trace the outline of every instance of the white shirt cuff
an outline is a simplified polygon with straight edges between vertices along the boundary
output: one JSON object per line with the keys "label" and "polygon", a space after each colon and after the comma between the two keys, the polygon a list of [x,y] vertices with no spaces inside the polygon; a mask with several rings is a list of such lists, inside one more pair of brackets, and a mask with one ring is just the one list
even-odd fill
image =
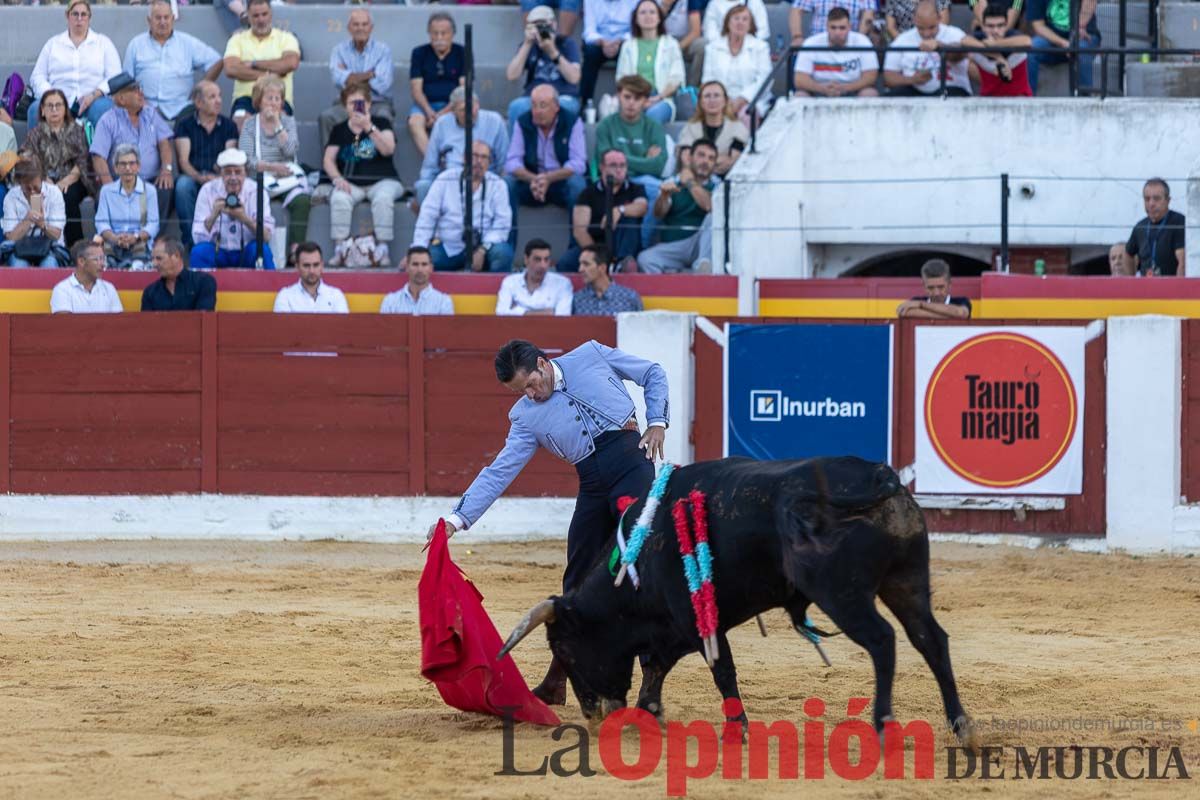
{"label": "white shirt cuff", "polygon": [[667,428],[667,424],[659,421],[654,422],[648,423],[647,428],[652,428],[657,427],[665,429]]}
{"label": "white shirt cuff", "polygon": [[453,513],[445,517],[445,521],[455,527],[456,531],[466,530],[468,526],[465,523],[457,514]]}

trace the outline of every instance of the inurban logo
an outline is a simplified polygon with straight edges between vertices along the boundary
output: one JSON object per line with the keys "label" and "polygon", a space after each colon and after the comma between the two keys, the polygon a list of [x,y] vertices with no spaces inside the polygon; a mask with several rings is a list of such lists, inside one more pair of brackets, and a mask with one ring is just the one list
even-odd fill
{"label": "inurban logo", "polygon": [[750,422],[779,422],[788,417],[866,418],[867,414],[866,402],[861,401],[841,401],[830,397],[814,400],[803,400],[787,398],[781,390],[766,390],[756,389],[750,391]]}

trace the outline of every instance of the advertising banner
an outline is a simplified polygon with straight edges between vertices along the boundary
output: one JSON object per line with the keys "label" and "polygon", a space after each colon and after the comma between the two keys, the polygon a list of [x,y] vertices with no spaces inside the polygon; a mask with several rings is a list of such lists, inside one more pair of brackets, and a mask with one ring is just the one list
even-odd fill
{"label": "advertising banner", "polygon": [[888,324],[856,325],[790,325],[727,325],[726,366],[726,453],[764,459],[793,459],[819,456],[852,455],[874,461],[891,462],[892,326]]}
{"label": "advertising banner", "polygon": [[1078,494],[1082,492],[1085,330],[1081,327],[1010,327],[1002,328],[919,326],[915,333],[915,451],[916,491],[924,493],[977,494]]}

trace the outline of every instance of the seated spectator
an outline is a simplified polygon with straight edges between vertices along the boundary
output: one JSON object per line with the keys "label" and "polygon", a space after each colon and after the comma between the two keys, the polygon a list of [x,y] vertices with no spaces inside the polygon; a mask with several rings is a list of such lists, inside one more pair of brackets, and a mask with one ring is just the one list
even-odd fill
{"label": "seated spectator", "polygon": [[645,250],[637,258],[639,271],[650,273],[676,272],[693,269],[697,272],[711,272],[711,222],[712,194],[717,182],[714,172],[717,160],[717,149],[711,141],[702,138],[691,147],[690,166],[682,169],[676,178],[664,182],[652,211],[661,220],[660,229],[661,243]]}
{"label": "seated spectator", "polygon": [[[216,164],[220,171],[220,179],[206,182],[198,195],[191,235],[195,244],[191,252],[191,265],[197,269],[228,268],[255,268],[257,258],[257,184],[246,176],[247,155],[240,150],[228,149],[219,155]],[[275,225],[269,203],[264,203],[262,255],[264,269],[273,270],[275,266],[269,243]]]}
{"label": "seated spectator", "polygon": [[573,224],[572,235],[576,245],[567,251],[557,265],[560,272],[577,272],[581,247],[599,243],[604,244],[617,263],[621,263],[637,254],[641,249],[641,235],[642,219],[649,210],[644,187],[627,179],[628,165],[626,156],[621,150],[613,148],[602,152],[600,158],[600,180],[587,186],[579,195],[572,217]]}
{"label": "seated spectator", "polygon": [[666,33],[663,14],[656,0],[638,0],[631,22],[632,36],[623,43],[617,59],[616,76],[618,80],[628,75],[640,75],[652,85],[652,93],[647,100],[646,115],[664,125],[673,121],[675,112],[674,94],[685,82],[682,53],[676,40]]}
{"label": "seated spectator", "polygon": [[115,151],[118,145],[131,144],[139,151],[141,177],[154,183],[159,191],[157,198],[159,219],[167,219],[174,185],[174,154],[172,129],[155,109],[146,103],[140,86],[125,72],[111,79],[115,106],[104,115],[96,127],[90,148],[93,167],[101,187],[114,180]]}
{"label": "seated spectator", "polygon": [[[892,43],[892,47],[921,48],[920,52],[888,50],[884,65],[884,82],[891,96],[931,97],[941,95],[940,75],[942,56],[938,51],[942,45],[958,45],[972,42],[961,29],[941,22],[937,7],[933,0],[920,0],[914,16],[915,26],[903,32]],[[971,86],[968,71],[968,62],[963,53],[946,54],[946,96],[971,96]]]}
{"label": "seated spectator", "polygon": [[216,280],[212,275],[186,268],[183,261],[184,250],[180,242],[172,239],[159,239],[152,250],[152,262],[160,277],[143,290],[140,311],[215,311],[217,292]]}
{"label": "seated spectator", "polygon": [[[915,23],[916,8],[920,0],[885,0],[884,8],[888,36],[893,42],[900,34],[912,29]],[[936,10],[939,20],[942,24],[949,25],[951,0],[936,0]]]}
{"label": "seated spectator", "polygon": [[506,78],[512,82],[524,76],[523,95],[510,102],[507,117],[510,130],[515,126],[518,119],[530,109],[533,89],[549,84],[558,92],[560,106],[577,116],[580,112],[578,93],[581,74],[578,44],[571,38],[558,34],[553,10],[547,5],[537,5],[528,12],[522,43],[506,68]]}
{"label": "seated spectator", "polygon": [[[1071,0],[1029,0],[1026,16],[1033,34],[1033,46],[1041,48],[1067,48],[1071,46],[1070,38]],[[1086,49],[1095,49],[1101,47],[1101,36],[1097,21],[1095,0],[1083,0],[1079,6],[1078,19],[1078,47]],[[1029,69],[1029,80],[1033,93],[1037,94],[1040,66],[1067,63],[1069,56],[1043,53],[1031,55]],[[1085,52],[1077,55],[1079,87],[1091,87],[1093,80],[1094,56]]]}
{"label": "seated spectator", "polygon": [[569,217],[579,194],[587,184],[583,175],[587,169],[585,136],[582,121],[574,114],[560,107],[555,89],[551,85],[545,84],[533,89],[531,109],[522,114],[514,130],[505,165],[508,194],[512,212],[512,232],[509,239],[510,246],[515,248],[518,210],[522,204],[540,207],[550,203],[566,209]]}
{"label": "seated spectator", "polygon": [[[450,112],[437,121],[430,136],[430,144],[425,153],[416,186],[417,200],[422,201],[438,174],[451,167],[461,167],[463,163],[466,111],[465,90],[461,86],[451,93]],[[496,112],[480,109],[479,99],[476,94],[473,98],[473,140],[487,143],[493,155],[492,171],[499,174],[508,151],[509,137],[504,118]]]}
{"label": "seated spectator", "polygon": [[921,266],[921,276],[926,294],[901,303],[896,311],[899,317],[931,319],[967,319],[971,317],[972,307],[969,298],[952,296],[950,292],[951,274],[949,264],[941,259],[930,259]]}
{"label": "seated spectator", "polygon": [[978,37],[984,32],[984,21],[987,16],[987,11],[994,5],[999,5],[1004,12],[1005,19],[1003,31],[1015,31],[1019,29],[1018,25],[1025,0],[974,0],[972,4],[974,31],[974,35]]}
{"label": "seated spectator", "polygon": [[219,53],[208,45],[190,34],[175,30],[175,18],[169,0],[151,0],[148,9],[149,30],[134,37],[127,47],[124,60],[124,71],[132,76],[143,88],[148,102],[172,122],[192,113],[189,103],[193,87],[194,70],[205,70],[204,80],[215,81],[222,72],[223,62]]}
{"label": "seated spectator", "polygon": [[429,132],[440,118],[446,115],[453,91],[462,85],[465,68],[465,51],[462,45],[453,43],[456,28],[453,18],[445,12],[436,12],[430,16],[427,29],[430,42],[412,49],[410,67],[410,90],[413,101],[408,118],[408,129],[419,152],[424,156],[429,144]]}
{"label": "seated spectator", "polygon": [[[12,125],[7,122],[0,122],[0,154],[5,154],[4,159],[7,164],[5,168],[6,173],[16,163],[17,155],[16,136]],[[2,206],[4,196],[7,191],[7,186],[5,182],[6,174],[0,177],[0,206]]]}
{"label": "seated spectator", "polygon": [[[757,23],[745,5],[735,5],[727,12],[721,36],[707,42],[703,74],[703,82],[720,81],[732,99],[733,112],[749,123],[749,105],[772,70],[770,47],[765,39],[756,38]],[[771,93],[768,88],[757,107],[759,119],[764,116],[770,105]]]}
{"label": "seated spectator", "polygon": [[686,65],[686,85],[699,86],[703,66],[704,42],[702,33],[703,15],[708,0],[664,0],[661,6],[665,19],[666,33],[675,38],[678,43]]}
{"label": "seated spectator", "polygon": [[1147,215],[1135,225],[1125,246],[1125,274],[1174,276],[1184,274],[1186,257],[1185,240],[1186,219],[1184,215],[1169,208],[1170,200],[1169,186],[1165,180],[1152,177],[1143,187],[1144,207]]}
{"label": "seated spectator", "polygon": [[[618,81],[619,113],[608,116],[596,127],[596,152],[603,153],[614,148],[625,155],[628,179],[643,188],[648,203],[652,204],[657,197],[662,175],[667,164],[666,135],[662,125],[645,115],[644,109],[651,90],[650,84],[640,76],[626,76]],[[648,216],[643,221],[641,247],[651,245],[656,221]],[[614,251],[620,251],[621,247],[613,247]]]}
{"label": "seated spectator", "polygon": [[1131,276],[1135,274],[1133,270],[1127,267],[1125,261],[1125,242],[1117,242],[1111,246],[1108,252],[1108,262],[1111,275],[1118,276]]}
{"label": "seated spectator", "polygon": [[451,167],[438,176],[420,210],[413,238],[413,245],[430,248],[434,267],[438,271],[464,269],[509,272],[513,263],[513,248],[508,242],[511,226],[511,210],[504,181],[488,169],[491,159],[490,150],[485,142],[474,142],[471,177],[473,233],[477,244],[471,247],[464,240],[464,212],[462,167]]}
{"label": "seated spectator", "polygon": [[151,248],[160,228],[156,191],[153,185],[139,177],[140,161],[137,147],[130,144],[120,144],[115,148],[114,159],[118,179],[102,187],[95,217],[96,232],[105,242],[110,267],[122,269],[141,269],[149,264]]}
{"label": "seated spectator", "polygon": [[18,161],[9,175],[10,186],[3,203],[2,229],[5,237],[0,249],[0,262],[13,267],[57,267],[64,243],[62,232],[66,221],[65,203],[61,192],[55,184],[45,181],[40,163],[34,158],[27,156]]}
{"label": "seated spectator", "polygon": [[580,88],[580,101],[584,106],[593,99],[596,84],[601,67],[617,58],[623,42],[631,34],[630,21],[637,0],[584,0],[583,58]]}
{"label": "seated spectator", "polygon": [[371,90],[366,83],[350,84],[342,90],[342,99],[348,118],[334,127],[324,151],[323,169],[333,182],[333,191],[330,197],[330,226],[335,248],[350,236],[353,209],[359,202],[368,201],[372,209],[373,230],[379,261],[387,264],[390,259],[388,250],[394,237],[394,204],[405,193],[392,158],[396,147],[395,133],[388,119],[372,115]]}
{"label": "seated spectator", "polygon": [[560,26],[563,36],[571,37],[574,32],[579,17],[582,4],[582,0],[521,0],[520,4],[527,23],[531,21],[534,11],[540,6],[548,8],[552,12],[557,9],[562,20]]}
{"label": "seated spectator", "polygon": [[273,75],[266,75],[255,82],[252,97],[256,114],[245,122],[240,133],[238,148],[248,156],[247,172],[255,174],[255,180],[264,182],[264,188],[271,199],[280,200],[288,213],[287,246],[287,264],[292,265],[292,253],[299,244],[306,241],[312,191],[304,171],[297,162],[300,145],[297,127],[293,117],[284,111],[283,96],[284,88],[282,80]]}
{"label": "seated spectator", "polygon": [[846,52],[839,49],[847,47],[872,47],[871,41],[863,34],[851,31],[850,14],[845,8],[835,7],[829,11],[825,31],[805,39],[803,49],[797,54],[794,66],[794,86],[799,96],[851,97],[855,96],[872,97],[879,96],[875,86],[879,66],[875,52],[850,51]]}
{"label": "seated spectator", "polygon": [[709,81],[700,87],[698,108],[680,134],[678,153],[680,162],[686,165],[689,157],[688,150],[698,139],[706,139],[714,143],[718,152],[716,174],[723,176],[730,170],[744,150],[750,138],[748,129],[735,115],[724,86],[718,81]]}
{"label": "seated spectator", "polygon": [[296,283],[285,287],[277,293],[273,309],[274,313],[305,313],[348,314],[350,310],[343,291],[323,282],[324,258],[320,247],[317,243],[305,241],[297,245],[295,261],[299,279]]}
{"label": "seated spectator", "polygon": [[293,97],[293,74],[300,64],[300,45],[295,36],[286,30],[274,27],[271,0],[247,0],[247,16],[250,27],[233,35],[228,42],[224,56],[224,69],[227,75],[235,81],[231,116],[240,129],[243,122],[254,110],[252,95],[254,83],[265,75],[272,74],[284,79],[284,108],[289,115],[294,113],[290,101]]}
{"label": "seated spectator", "polygon": [[94,194],[96,190],[86,134],[82,127],[74,122],[64,93],[58,89],[51,89],[43,95],[40,106],[38,124],[28,132],[21,151],[36,157],[46,174],[47,179],[54,183],[64,195],[67,222],[64,231],[64,241],[69,248],[83,238],[81,205],[84,199]]}
{"label": "seated spectator", "polygon": [[381,305],[380,313],[387,314],[436,315],[451,315],[455,313],[452,298],[448,295],[435,289],[431,284],[431,278],[434,267],[431,254],[427,247],[411,246],[407,252],[404,266],[408,279],[406,285],[400,289],[386,295]]}
{"label": "seated spectator", "polygon": [[72,274],[55,285],[51,293],[50,310],[52,314],[65,313],[122,313],[123,307],[115,286],[100,277],[106,265],[106,257],[102,247],[91,240],[81,240],[72,247],[71,252],[75,269]]}
{"label": "seated spectator", "polygon": [[347,85],[366,82],[370,86],[373,115],[387,119],[394,129],[395,111],[390,92],[393,84],[393,63],[390,47],[379,38],[373,36],[373,23],[369,10],[358,6],[350,12],[347,27],[350,38],[339,43],[332,51],[329,66],[332,80],[339,93],[338,99],[318,117],[320,142],[327,142],[334,126],[348,119],[348,115],[340,99],[340,93]]}
{"label": "seated spectator", "polygon": [[792,46],[797,47],[802,45],[806,37],[803,27],[803,12],[809,12],[809,27],[807,39],[827,32],[826,24],[830,13],[836,8],[841,8],[846,11],[850,30],[866,36],[872,31],[876,17],[877,7],[875,0],[792,0],[792,6],[789,12],[789,28]]}
{"label": "seated spectator", "polygon": [[608,273],[610,258],[607,250],[602,244],[593,244],[581,248],[579,259],[579,271],[585,282],[584,287],[573,294],[571,315],[615,316],[617,313],[643,311],[643,303],[637,292],[630,288],[614,283]]}
{"label": "seated spectator", "polygon": [[506,276],[500,285],[495,314],[502,316],[570,316],[572,304],[572,286],[570,280],[563,275],[549,271],[552,264],[552,250],[550,244],[543,240],[534,238],[527,242],[524,251],[524,270]]}
{"label": "seated spectator", "polygon": [[726,23],[729,12],[736,7],[743,6],[748,9],[754,21],[749,33],[765,43],[770,41],[769,20],[763,0],[709,0],[704,10],[703,21],[703,34],[707,46],[721,39],[727,34]]}
{"label": "seated spectator", "polygon": [[41,98],[52,88],[59,88],[66,96],[73,117],[85,117],[94,127],[112,106],[112,101],[104,95],[109,92],[108,80],[121,71],[120,58],[115,47],[109,38],[90,29],[92,14],[90,3],[86,0],[68,0],[66,11],[67,31],[48,40],[40,52],[30,77],[34,100],[29,109],[27,122],[32,129],[40,118],[38,106]]}
{"label": "seated spectator", "polygon": [[[1025,53],[989,53],[972,53],[970,57],[977,67],[980,75],[980,95],[984,97],[1029,97],[1033,94],[1028,75],[1028,60]],[[987,6],[982,23],[983,40],[981,45],[989,47],[1028,47],[1033,43],[1031,38],[1007,27],[1008,9],[1004,5],[996,3]],[[971,36],[963,41],[967,46],[974,46],[977,41]]]}
{"label": "seated spectator", "polygon": [[203,185],[217,178],[216,159],[224,150],[237,147],[238,131],[230,119],[220,114],[223,107],[221,89],[215,82],[201,81],[196,84],[190,97],[195,113],[182,119],[176,124],[174,141],[179,172],[174,191],[175,207],[182,233],[183,244],[189,251],[193,245],[191,233],[197,197]]}

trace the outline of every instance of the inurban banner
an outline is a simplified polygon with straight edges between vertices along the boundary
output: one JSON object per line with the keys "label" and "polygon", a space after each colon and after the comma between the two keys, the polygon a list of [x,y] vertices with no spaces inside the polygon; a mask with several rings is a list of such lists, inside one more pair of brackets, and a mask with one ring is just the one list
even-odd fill
{"label": "inurban banner", "polygon": [[888,324],[852,325],[731,325],[727,327],[726,366],[726,453],[760,459],[791,459],[824,456],[850,455],[887,463],[891,462],[891,400],[892,326]]}
{"label": "inurban banner", "polygon": [[1002,328],[920,326],[915,330],[915,451],[916,490],[923,493],[981,494],[1078,494],[1082,492],[1085,328],[1081,327],[1012,327]]}

